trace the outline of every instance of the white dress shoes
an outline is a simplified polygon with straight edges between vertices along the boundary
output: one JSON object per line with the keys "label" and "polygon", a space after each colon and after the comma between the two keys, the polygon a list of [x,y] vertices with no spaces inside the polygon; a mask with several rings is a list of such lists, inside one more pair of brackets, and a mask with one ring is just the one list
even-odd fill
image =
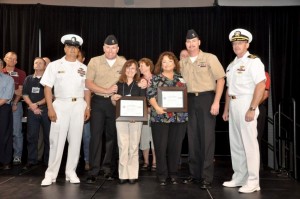
{"label": "white dress shoes", "polygon": [[68,181],[73,184],[77,184],[80,183],[80,179],[76,176],[74,175],[72,176],[66,176],[66,181]]}
{"label": "white dress shoes", "polygon": [[226,187],[232,188],[236,187],[240,187],[244,185],[244,183],[238,183],[232,180],[231,181],[227,181],[223,183],[223,186]]}
{"label": "white dress shoes", "polygon": [[260,191],[260,189],[259,185],[254,186],[256,185],[245,185],[243,186],[239,189],[239,192],[244,193],[251,193],[256,191]]}
{"label": "white dress shoes", "polygon": [[41,183],[41,186],[48,186],[52,184],[54,182],[56,182],[56,179],[52,179],[48,177],[45,177]]}

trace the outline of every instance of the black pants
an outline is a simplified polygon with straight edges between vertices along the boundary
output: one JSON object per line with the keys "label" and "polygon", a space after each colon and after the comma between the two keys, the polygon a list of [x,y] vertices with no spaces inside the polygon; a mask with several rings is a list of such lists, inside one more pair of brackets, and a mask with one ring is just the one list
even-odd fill
{"label": "black pants", "polygon": [[190,173],[192,177],[198,180],[202,180],[203,179],[208,182],[212,182],[213,178],[214,168],[214,161],[215,139],[215,131],[216,117],[210,114],[210,109],[212,104],[215,96],[214,92],[210,91],[201,93],[197,96],[193,95],[188,95],[188,105],[189,103],[188,112],[189,116],[188,129],[187,134],[188,132],[189,156],[189,165]]}
{"label": "black pants", "polygon": [[157,166],[156,173],[159,180],[165,180],[169,177],[176,178],[178,173],[178,164],[180,157],[183,139],[186,132],[187,127],[187,123],[161,123],[155,122],[157,123],[151,123],[152,133],[154,145],[155,146],[156,162]]}
{"label": "black pants", "polygon": [[115,106],[113,106],[110,98],[105,98],[100,96],[94,95],[91,101],[91,114],[90,125],[91,135],[90,142],[89,161],[91,168],[90,175],[98,175],[100,169],[102,150],[103,132],[105,132],[105,150],[106,152],[103,160],[102,167],[105,173],[112,173],[116,170],[117,164],[117,155],[116,151],[117,147],[116,122],[115,118],[116,116],[116,111]]}
{"label": "black pants", "polygon": [[43,114],[39,115],[34,114],[31,110],[28,111],[27,122],[27,142],[28,154],[28,158],[27,162],[31,164],[39,163],[38,162],[38,141],[40,129],[40,125],[42,125],[43,129],[44,149],[44,164],[48,166],[49,152],[49,139],[50,127],[51,123],[48,117],[48,110],[46,106],[45,106],[40,109],[42,109],[42,113]]}
{"label": "black pants", "polygon": [[4,164],[8,164],[10,163],[12,158],[13,144],[13,118],[11,105],[7,104],[2,104],[4,105],[0,106],[0,163]]}

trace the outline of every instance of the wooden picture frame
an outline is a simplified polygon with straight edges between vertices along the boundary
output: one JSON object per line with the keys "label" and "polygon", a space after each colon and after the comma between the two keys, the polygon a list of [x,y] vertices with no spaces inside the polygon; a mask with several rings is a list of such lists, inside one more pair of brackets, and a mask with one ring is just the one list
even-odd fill
{"label": "wooden picture frame", "polygon": [[158,105],[166,109],[167,112],[186,112],[188,111],[187,106],[187,88],[185,87],[158,87]]}
{"label": "wooden picture frame", "polygon": [[116,103],[116,121],[148,121],[146,98],[147,97],[141,96],[124,96],[121,98]]}

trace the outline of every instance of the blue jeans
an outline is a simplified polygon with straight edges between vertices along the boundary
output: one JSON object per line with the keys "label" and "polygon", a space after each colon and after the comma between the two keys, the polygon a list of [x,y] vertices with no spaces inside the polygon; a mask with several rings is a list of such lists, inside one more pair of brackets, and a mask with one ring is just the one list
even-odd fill
{"label": "blue jeans", "polygon": [[50,125],[51,123],[48,117],[48,112],[47,107],[43,107],[42,110],[42,115],[38,115],[34,114],[31,110],[28,111],[27,124],[27,140],[28,156],[28,160],[27,162],[31,164],[36,164],[38,161],[38,141],[40,129],[41,124],[43,129],[44,147],[44,161],[45,165],[48,165],[49,153],[49,139]]}
{"label": "blue jeans", "polygon": [[23,143],[22,123],[23,111],[22,102],[18,102],[17,105],[17,110],[13,112],[13,145],[14,153],[13,158],[17,157],[21,158],[22,157]]}
{"label": "blue jeans", "polygon": [[86,163],[89,162],[89,153],[90,137],[91,137],[90,130],[90,123],[88,120],[88,122],[84,124],[83,131],[82,140],[83,138],[83,148],[84,156],[84,160]]}

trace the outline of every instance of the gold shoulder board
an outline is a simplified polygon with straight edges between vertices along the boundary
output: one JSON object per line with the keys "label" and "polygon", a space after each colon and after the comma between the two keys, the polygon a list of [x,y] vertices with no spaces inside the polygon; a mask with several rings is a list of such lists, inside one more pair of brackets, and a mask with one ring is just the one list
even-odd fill
{"label": "gold shoulder board", "polygon": [[253,59],[258,58],[258,56],[251,54],[247,57]]}

